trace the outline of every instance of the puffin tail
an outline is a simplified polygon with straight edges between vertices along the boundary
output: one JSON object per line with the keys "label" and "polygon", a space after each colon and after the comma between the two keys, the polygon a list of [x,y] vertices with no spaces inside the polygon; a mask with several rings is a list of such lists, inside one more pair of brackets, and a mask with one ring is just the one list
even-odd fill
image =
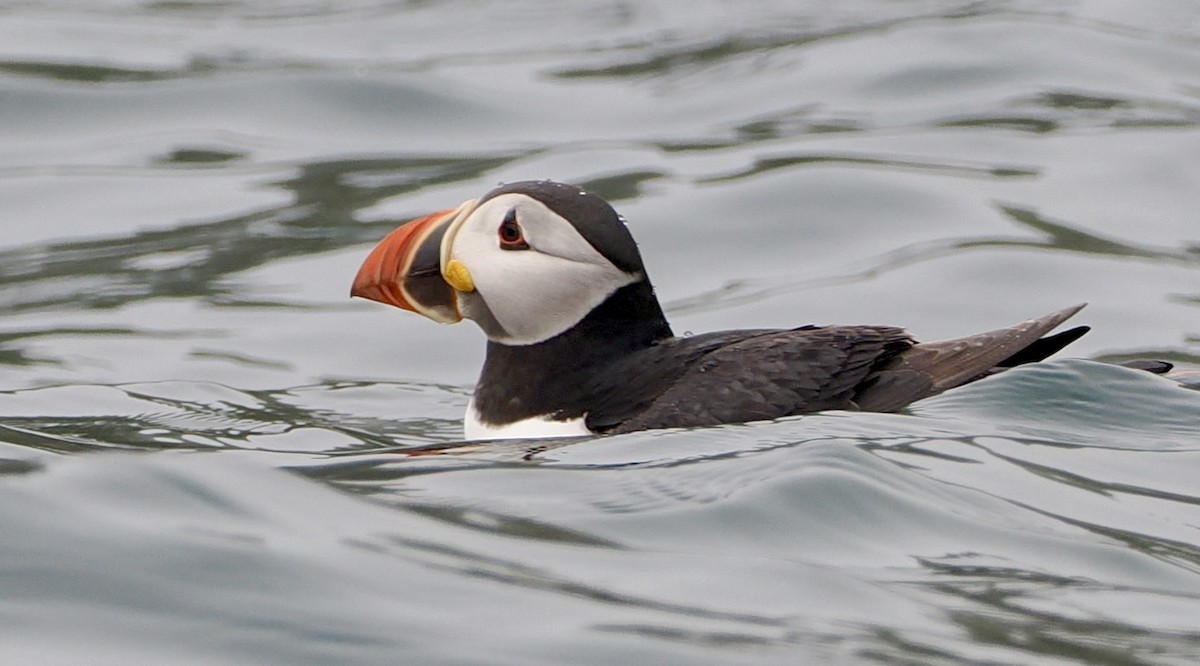
{"label": "puffin tail", "polygon": [[1047,337],[1043,336],[1081,310],[1087,304],[1080,304],[1005,328],[958,338],[917,344],[895,356],[877,369],[855,397],[855,403],[864,411],[893,411],[910,403],[986,376],[1007,367],[1041,360],[1058,351],[1087,332],[1088,327],[1077,327]]}
{"label": "puffin tail", "polygon": [[1061,332],[1036,339],[1023,349],[996,364],[997,368],[1009,368],[1023,364],[1041,361],[1058,352],[1090,331],[1090,326],[1079,326]]}

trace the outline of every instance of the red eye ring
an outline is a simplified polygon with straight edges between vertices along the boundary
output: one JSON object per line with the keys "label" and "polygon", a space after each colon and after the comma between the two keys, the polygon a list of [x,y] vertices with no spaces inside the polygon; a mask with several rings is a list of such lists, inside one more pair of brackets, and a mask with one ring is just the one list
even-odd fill
{"label": "red eye ring", "polygon": [[498,229],[499,245],[501,249],[508,250],[521,250],[528,249],[529,246],[524,237],[523,231],[517,220],[515,210],[509,210]]}

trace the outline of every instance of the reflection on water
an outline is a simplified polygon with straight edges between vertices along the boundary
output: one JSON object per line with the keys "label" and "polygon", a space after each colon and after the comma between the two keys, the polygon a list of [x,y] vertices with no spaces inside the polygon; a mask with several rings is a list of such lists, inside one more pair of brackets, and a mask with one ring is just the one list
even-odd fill
{"label": "reflection on water", "polygon": [[806,166],[836,165],[869,167],[904,170],[920,170],[956,176],[969,176],[1006,178],[1013,177],[1034,177],[1038,175],[1037,171],[1027,167],[962,165],[922,162],[917,159],[906,160],[893,157],[880,157],[845,155],[798,155],[794,156],[776,156],[758,159],[751,168],[738,173],[707,178],[703,182],[716,182],[754,177],[777,170]]}
{"label": "reflection on water", "polygon": [[1200,124],[1200,105],[1185,103],[1175,103],[1152,99],[1128,99],[1087,94],[1073,91],[1054,91],[1040,94],[1031,98],[1015,100],[1005,105],[1011,110],[1002,115],[950,119],[938,123],[944,127],[966,127],[1016,130],[1043,133],[1097,129],[1149,129],[1192,128]]}
{"label": "reflection on water", "polygon": [[115,386],[62,386],[3,394],[3,421],[0,425],[19,439],[4,439],[51,452],[80,452],[94,448],[171,449],[231,448],[302,452],[316,450],[328,455],[343,449],[334,442],[343,442],[347,450],[374,449],[457,439],[461,432],[461,420],[417,415],[405,420],[343,413],[329,407],[312,407],[313,399],[331,406],[348,394],[360,393],[380,402],[383,411],[407,395],[418,395],[424,402],[460,401],[461,391],[429,386],[351,382],[332,383],[277,391],[240,391],[217,385],[186,383],[161,383]]}
{"label": "reflection on water", "polygon": [[[1175,249],[1144,246],[1099,236],[1078,228],[1044,218],[1035,211],[998,203],[999,211],[1022,227],[1037,232],[1042,238],[1032,239],[1020,237],[950,238],[904,246],[867,260],[867,267],[853,274],[790,282],[774,280],[768,285],[742,281],[726,284],[717,290],[670,302],[666,307],[670,312],[681,313],[725,308],[733,305],[765,299],[784,292],[802,290],[825,285],[842,284],[875,279],[888,272],[947,256],[980,249],[1011,248],[1046,250],[1064,254],[1079,253],[1177,263],[1190,269],[1200,269],[1200,255],[1195,248]],[[1163,359],[1196,363],[1197,356],[1164,350],[1171,358]],[[1131,360],[1139,357],[1134,354],[1110,356],[1110,359]]]}

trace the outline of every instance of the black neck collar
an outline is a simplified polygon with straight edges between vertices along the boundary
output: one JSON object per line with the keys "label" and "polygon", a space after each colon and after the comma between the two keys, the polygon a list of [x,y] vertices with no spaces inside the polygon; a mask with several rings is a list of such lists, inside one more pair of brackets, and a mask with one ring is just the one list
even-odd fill
{"label": "black neck collar", "polygon": [[615,292],[572,328],[548,340],[530,345],[514,346],[489,341],[482,373],[474,394],[474,406],[481,420],[486,423],[500,425],[531,417],[548,415],[557,419],[570,419],[582,416],[590,409],[598,390],[602,390],[597,381],[605,369],[625,355],[671,337],[672,333],[648,280],[642,279]]}

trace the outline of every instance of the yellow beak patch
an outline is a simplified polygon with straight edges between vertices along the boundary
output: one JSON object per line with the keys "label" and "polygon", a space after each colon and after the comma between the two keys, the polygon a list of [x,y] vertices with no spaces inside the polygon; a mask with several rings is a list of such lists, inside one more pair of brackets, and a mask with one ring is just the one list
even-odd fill
{"label": "yellow beak patch", "polygon": [[468,268],[460,261],[456,259],[451,259],[446,265],[442,273],[445,281],[457,291],[465,293],[469,293],[475,291],[475,286]]}

